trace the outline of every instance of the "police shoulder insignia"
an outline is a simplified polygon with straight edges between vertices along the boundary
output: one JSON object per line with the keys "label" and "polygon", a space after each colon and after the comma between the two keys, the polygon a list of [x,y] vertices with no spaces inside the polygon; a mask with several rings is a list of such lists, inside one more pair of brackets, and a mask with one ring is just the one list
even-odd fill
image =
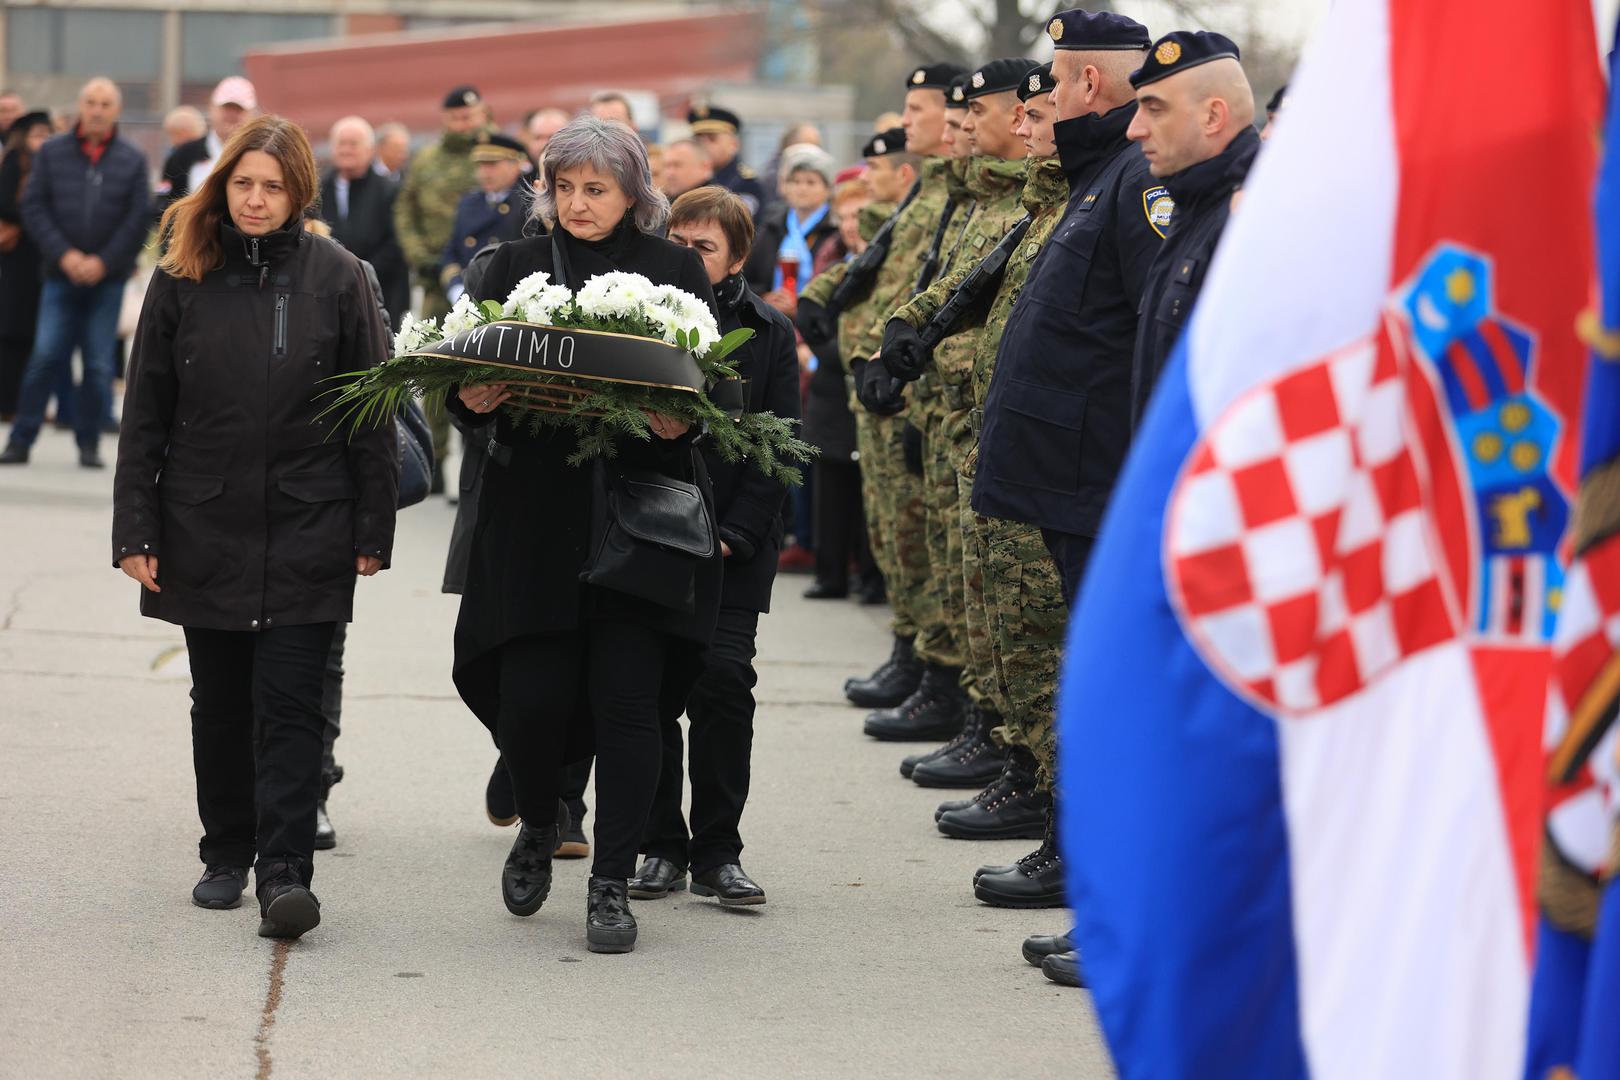
{"label": "police shoulder insignia", "polygon": [[1174,202],[1167,188],[1162,185],[1156,185],[1145,190],[1142,195],[1144,212],[1151,227],[1163,238],[1171,221],[1175,207]]}
{"label": "police shoulder insignia", "polygon": [[1155,53],[1155,58],[1160,64],[1167,65],[1173,64],[1181,57],[1181,46],[1174,41],[1161,44]]}
{"label": "police shoulder insignia", "polygon": [[739,163],[737,167],[738,175],[744,179],[757,179],[758,175],[757,172],[747,165]]}
{"label": "police shoulder insignia", "polygon": [[1061,18],[1053,18],[1048,27],[1048,31],[1051,38],[1054,42],[1062,40],[1064,32],[1064,26]]}

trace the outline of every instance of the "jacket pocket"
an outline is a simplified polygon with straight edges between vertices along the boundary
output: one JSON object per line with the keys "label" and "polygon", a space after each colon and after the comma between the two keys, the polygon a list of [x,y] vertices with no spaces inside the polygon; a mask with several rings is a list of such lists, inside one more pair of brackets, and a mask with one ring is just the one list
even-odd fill
{"label": "jacket pocket", "polygon": [[1000,404],[1008,414],[1001,424],[1006,450],[995,455],[995,478],[1012,484],[1066,494],[1077,494],[1080,488],[1082,436],[1087,399],[1085,394],[1042,386],[1016,379],[1009,381]]}
{"label": "jacket pocket", "polygon": [[277,482],[279,490],[290,497],[306,503],[317,503],[357,499],[358,492],[352,477],[342,472],[310,472],[289,474],[280,478]]}
{"label": "jacket pocket", "polygon": [[223,494],[225,482],[223,477],[201,474],[178,473],[165,468],[159,477],[158,490],[162,499],[188,506],[199,505]]}
{"label": "jacket pocket", "polygon": [[1017,302],[1043,304],[1073,315],[1081,313],[1089,271],[1101,233],[1100,223],[1092,220],[1090,214],[1073,214],[1070,220],[1063,222],[1049,240]]}

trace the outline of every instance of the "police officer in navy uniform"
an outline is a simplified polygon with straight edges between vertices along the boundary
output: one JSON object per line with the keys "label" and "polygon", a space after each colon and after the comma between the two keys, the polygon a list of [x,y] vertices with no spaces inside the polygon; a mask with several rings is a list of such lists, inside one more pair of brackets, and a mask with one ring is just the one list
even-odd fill
{"label": "police officer in navy uniform", "polygon": [[1126,134],[1138,108],[1128,76],[1146,61],[1151,40],[1146,28],[1126,16],[1075,9],[1059,13],[1047,26],[1054,45],[1055,141],[1071,189],[1067,208],[1017,300],[1002,337],[984,409],[972,505],[978,514],[1037,525],[1062,576],[1064,593],[1071,608],[1110,493],[1125,458],[1131,431],[1130,390],[1138,311],[1148,271],[1169,225],[1174,202]]}
{"label": "police officer in navy uniform", "polygon": [[771,200],[756,172],[740,161],[740,118],[729,110],[700,103],[690,109],[688,119],[694,137],[707,151],[714,170],[711,183],[724,187],[741,198],[757,221],[764,206]]}
{"label": "police officer in navy uniform", "polygon": [[1153,388],[1185,326],[1229,216],[1233,194],[1242,183],[1261,143],[1254,126],[1255,99],[1233,42],[1219,33],[1176,31],[1156,41],[1143,67],[1130,77],[1140,106],[1127,134],[1141,146],[1154,176],[1163,182],[1176,207],[1168,236],[1150,270],[1140,315],[1133,373],[1132,420],[1139,424]]}
{"label": "police officer in navy uniform", "polygon": [[459,202],[440,270],[440,283],[452,305],[464,291],[463,269],[481,249],[488,245],[521,238],[529,215],[530,199],[524,187],[525,166],[532,166],[525,147],[514,138],[500,133],[481,133],[470,155],[478,174],[479,188],[464,195]]}

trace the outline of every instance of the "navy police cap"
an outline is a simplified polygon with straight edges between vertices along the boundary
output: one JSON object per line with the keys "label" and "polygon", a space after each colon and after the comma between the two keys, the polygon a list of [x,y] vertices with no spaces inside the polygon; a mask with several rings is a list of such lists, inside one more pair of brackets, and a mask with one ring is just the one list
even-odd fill
{"label": "navy police cap", "polygon": [[1034,61],[1022,57],[995,59],[976,69],[969,78],[964,96],[969,100],[996,93],[1015,91],[1024,83],[1029,73],[1038,66]]}
{"label": "navy police cap", "polygon": [[688,111],[688,121],[693,135],[710,134],[736,134],[740,131],[741,121],[737,114],[727,109],[698,102]]}
{"label": "navy police cap", "polygon": [[906,89],[931,89],[947,92],[950,87],[952,80],[967,73],[960,65],[942,62],[920,66],[913,70],[906,80]]}
{"label": "navy police cap", "polygon": [[952,80],[950,87],[946,92],[946,109],[967,109],[967,98],[966,94],[969,78],[965,73]]}
{"label": "navy police cap", "polygon": [[1057,50],[1099,51],[1120,50],[1146,50],[1151,42],[1151,37],[1145,26],[1128,17],[1111,12],[1092,13],[1082,9],[1059,11],[1048,23],[1047,31]]}
{"label": "navy police cap", "polygon": [[881,157],[906,152],[906,134],[903,128],[895,127],[878,133],[866,143],[862,150],[862,156],[866,158]]}
{"label": "navy police cap", "polygon": [[1205,31],[1175,31],[1164,36],[1155,43],[1142,67],[1130,75],[1132,87],[1139,88],[1191,68],[1223,58],[1239,59],[1239,50],[1235,43],[1223,35]]}
{"label": "navy police cap", "polygon": [[1268,114],[1277,112],[1282,107],[1288,88],[1288,84],[1286,83],[1279,87],[1266,105],[1266,110]]}
{"label": "navy police cap", "polygon": [[1020,101],[1027,102],[1034,98],[1052,93],[1056,84],[1052,74],[1052,65],[1048,63],[1030,71],[1016,92]]}
{"label": "navy police cap", "polygon": [[523,162],[528,160],[527,151],[524,145],[514,138],[499,132],[481,134],[470,155],[472,162],[497,161]]}

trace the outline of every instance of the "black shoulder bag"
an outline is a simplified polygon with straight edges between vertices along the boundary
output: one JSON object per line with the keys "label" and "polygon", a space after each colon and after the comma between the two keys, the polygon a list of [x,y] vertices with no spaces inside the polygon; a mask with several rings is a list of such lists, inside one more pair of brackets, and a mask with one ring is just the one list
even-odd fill
{"label": "black shoulder bag", "polygon": [[593,463],[594,481],[590,550],[580,578],[590,584],[633,596],[685,613],[695,611],[695,573],[702,560],[713,557],[717,547],[716,528],[699,487],[657,472],[623,468],[599,458]]}

